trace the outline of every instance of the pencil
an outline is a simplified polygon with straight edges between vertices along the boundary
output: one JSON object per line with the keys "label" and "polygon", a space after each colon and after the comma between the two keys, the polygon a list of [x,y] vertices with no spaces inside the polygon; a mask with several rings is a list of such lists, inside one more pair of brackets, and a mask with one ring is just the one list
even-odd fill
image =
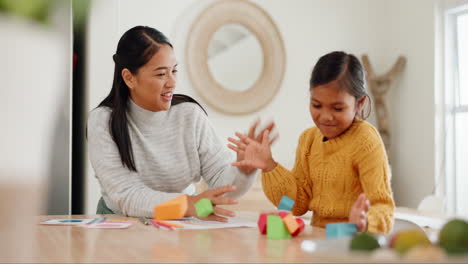
{"label": "pencil", "polygon": [[153,224],[153,226],[159,229],[160,227],[160,226],[156,221],[152,220],[149,221]]}
{"label": "pencil", "polygon": [[140,217],[139,220],[145,225],[149,225],[150,223],[150,221],[145,217]]}
{"label": "pencil", "polygon": [[153,221],[156,223],[160,226],[164,227],[170,230],[174,230],[175,229],[171,226],[165,223],[158,221]]}
{"label": "pencil", "polygon": [[169,222],[163,221],[159,221],[157,222],[162,223],[172,227],[179,228],[183,228],[184,226],[180,224]]}

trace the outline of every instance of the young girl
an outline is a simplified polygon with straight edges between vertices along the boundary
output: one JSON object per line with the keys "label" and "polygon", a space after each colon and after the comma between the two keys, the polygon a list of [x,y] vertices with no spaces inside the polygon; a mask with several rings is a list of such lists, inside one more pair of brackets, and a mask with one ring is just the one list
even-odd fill
{"label": "young girl", "polygon": [[232,164],[236,166],[247,166],[262,169],[262,181],[264,192],[271,202],[277,205],[284,194],[296,201],[292,210],[295,215],[301,215],[310,210],[314,212],[312,225],[323,227],[328,223],[339,222],[351,222],[357,224],[359,230],[377,233],[387,233],[392,230],[394,209],[390,180],[391,175],[384,145],[378,132],[372,125],[365,121],[363,110],[367,95],[365,87],[365,79],[363,67],[355,56],[341,52],[332,52],[320,58],[313,70],[310,82],[310,113],[316,126],[305,130],[299,138],[294,168],[291,172],[274,160],[271,153],[268,131],[264,131],[262,143],[242,134],[236,133],[240,140],[228,138],[233,145],[228,146],[238,153],[246,154],[244,160]]}
{"label": "young girl", "polygon": [[[187,216],[197,216],[193,204],[202,198],[210,198],[215,205],[215,214],[209,215],[208,220],[227,221],[224,216],[233,216],[234,212],[217,207],[217,205],[235,204],[237,200],[225,196],[237,197],[246,192],[254,180],[253,169],[230,166],[236,158],[224,145],[217,136],[203,109],[190,97],[174,94],[177,84],[177,61],[171,44],[163,34],[154,28],[138,26],[127,31],[119,41],[116,53],[113,57],[115,64],[114,78],[112,88],[108,96],[89,114],[87,132],[89,157],[101,187],[102,197],[98,205],[98,214],[114,213],[132,216],[153,216],[154,206],[183,194],[189,194]],[[192,184],[198,182],[202,177],[211,189],[196,195]],[[239,154],[236,160],[241,161],[244,157]],[[250,130],[249,136],[252,136],[255,125]]]}

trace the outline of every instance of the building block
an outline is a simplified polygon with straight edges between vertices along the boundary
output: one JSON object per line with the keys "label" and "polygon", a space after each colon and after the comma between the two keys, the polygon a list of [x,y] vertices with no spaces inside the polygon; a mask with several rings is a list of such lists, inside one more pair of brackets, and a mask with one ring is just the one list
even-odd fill
{"label": "building block", "polygon": [[299,228],[293,233],[292,234],[293,237],[297,236],[299,234],[305,229],[305,225],[303,219],[299,218],[297,218],[295,219],[299,226]]}
{"label": "building block", "polygon": [[278,206],[278,210],[282,210],[291,211],[294,205],[295,201],[293,200],[287,196],[283,196],[280,201],[280,202]]}
{"label": "building block", "polygon": [[187,210],[188,204],[187,195],[185,194],[155,206],[153,211],[154,219],[158,221],[161,220],[168,220],[179,219],[185,216]]}
{"label": "building block", "polygon": [[296,220],[292,214],[289,214],[282,218],[282,219],[290,234],[292,234],[296,232],[296,231],[299,227],[299,225]]}
{"label": "building block", "polygon": [[261,213],[257,222],[258,227],[261,234],[265,235],[267,232],[267,216],[270,214],[266,213]]}
{"label": "building block", "polygon": [[352,237],[357,231],[357,225],[355,224],[343,222],[344,223],[331,223],[326,225],[326,238],[329,239],[345,237]]}
{"label": "building block", "polygon": [[285,217],[290,213],[286,211],[280,211],[277,213],[278,215],[279,216],[283,219]]}
{"label": "building block", "polygon": [[203,198],[198,201],[194,204],[198,216],[201,217],[206,217],[210,215],[214,212],[214,208],[212,203],[210,199],[206,198]]}
{"label": "building block", "polygon": [[267,238],[274,239],[287,239],[291,238],[291,236],[283,222],[281,218],[281,217],[274,215],[268,215],[267,218]]}

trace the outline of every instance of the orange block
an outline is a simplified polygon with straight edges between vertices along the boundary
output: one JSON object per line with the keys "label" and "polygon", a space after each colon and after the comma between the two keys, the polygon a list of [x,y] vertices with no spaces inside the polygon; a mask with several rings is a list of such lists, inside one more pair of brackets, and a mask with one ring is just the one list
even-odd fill
{"label": "orange block", "polygon": [[299,227],[299,225],[296,220],[293,216],[292,214],[288,214],[282,219],[288,230],[290,234],[293,234]]}
{"label": "orange block", "polygon": [[188,195],[184,194],[173,199],[160,204],[154,207],[154,218],[156,221],[163,220],[168,220],[179,219],[185,216],[187,209],[188,205],[187,196]]}

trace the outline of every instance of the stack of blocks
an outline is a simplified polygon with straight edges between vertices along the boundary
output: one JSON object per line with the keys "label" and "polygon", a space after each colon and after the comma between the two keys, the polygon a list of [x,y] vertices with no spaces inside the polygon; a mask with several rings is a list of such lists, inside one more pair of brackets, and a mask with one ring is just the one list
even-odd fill
{"label": "stack of blocks", "polygon": [[[297,236],[304,228],[304,221],[300,218],[294,218],[292,214],[284,211],[281,211],[276,214],[270,214],[264,213],[260,215],[258,222],[258,226],[261,234],[266,234],[268,238],[273,239],[287,239],[292,237],[290,236]],[[294,205],[294,200],[286,196],[283,196],[278,206],[278,210],[284,210],[291,211]]]}
{"label": "stack of blocks", "polygon": [[154,212],[154,219],[158,221],[163,220],[170,220],[179,219],[184,217],[186,213],[188,205],[187,195],[182,195],[173,199],[160,204],[154,207],[153,214]]}
{"label": "stack of blocks", "polygon": [[295,218],[292,214],[285,212],[280,212],[277,214],[262,213],[259,218],[258,223],[259,230],[261,234],[266,234],[267,238],[274,239],[288,239],[292,236],[296,236],[304,230],[305,226],[304,221],[300,218]]}

